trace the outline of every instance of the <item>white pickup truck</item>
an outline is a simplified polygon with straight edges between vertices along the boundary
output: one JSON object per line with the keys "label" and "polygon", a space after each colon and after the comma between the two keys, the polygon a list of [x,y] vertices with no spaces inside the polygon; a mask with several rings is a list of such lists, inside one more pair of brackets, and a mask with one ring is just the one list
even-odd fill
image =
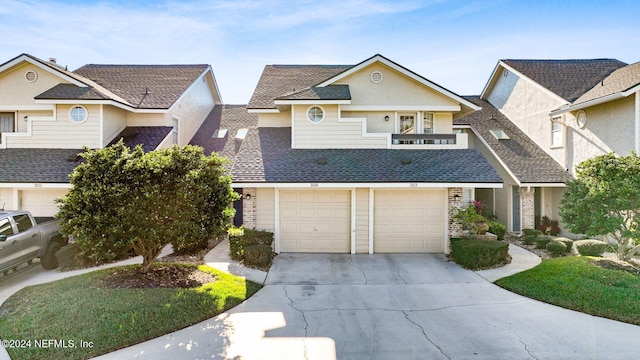
{"label": "white pickup truck", "polygon": [[0,272],[6,275],[12,270],[16,270],[18,266],[24,263],[30,263],[38,257],[43,268],[48,270],[57,268],[58,264],[55,254],[61,247],[67,244],[67,240],[58,231],[58,221],[51,218],[34,218],[31,213],[24,211],[6,212],[0,210]]}

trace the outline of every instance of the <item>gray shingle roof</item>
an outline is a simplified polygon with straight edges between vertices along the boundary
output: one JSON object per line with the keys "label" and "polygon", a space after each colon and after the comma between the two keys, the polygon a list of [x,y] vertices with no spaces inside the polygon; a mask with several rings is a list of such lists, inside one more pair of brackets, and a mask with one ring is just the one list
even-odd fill
{"label": "gray shingle roof", "polygon": [[143,127],[127,127],[111,141],[109,145],[115,144],[121,139],[123,139],[125,146],[132,148],[138,145],[142,145],[143,151],[147,152],[155,150],[162,141],[171,131],[173,127],[152,127],[147,126]]}
{"label": "gray shingle roof", "polygon": [[298,92],[309,88],[352,67],[354,65],[266,65],[247,107],[249,109],[274,109],[275,107],[273,100],[281,96]]}
{"label": "gray shingle roof", "polygon": [[275,99],[279,100],[351,100],[350,90],[348,85],[329,85],[324,87],[313,87],[288,95],[282,96]]}
{"label": "gray shingle roof", "polygon": [[68,183],[68,177],[75,167],[80,164],[76,155],[84,150],[72,149],[10,149],[0,149],[0,183]]}
{"label": "gray shingle roof", "polygon": [[58,84],[52,88],[36,96],[35,99],[70,99],[93,100],[105,100],[110,98],[90,87],[80,87],[73,84]]}
{"label": "gray shingle roof", "polygon": [[191,65],[103,65],[89,64],[78,69],[73,72],[91,80],[124,99],[138,108],[145,109],[168,109],[204,71],[208,70],[208,65],[203,64]]}
{"label": "gray shingle roof", "polygon": [[[454,150],[402,150],[380,149],[291,149],[291,128],[258,128],[250,131],[237,156],[231,171],[236,183],[258,182],[272,183],[303,182],[368,182],[377,183],[390,182],[503,183],[501,178],[482,155],[476,149]],[[403,164],[403,160],[409,160],[410,164]]]}
{"label": "gray shingle roof", "polygon": [[571,60],[529,60],[507,59],[501,61],[556,94],[566,100],[570,102],[574,101],[615,70],[625,66],[627,64],[615,59],[593,59]]}
{"label": "gray shingle roof", "polygon": [[[477,97],[467,96],[467,99],[482,107],[482,109],[464,117],[455,120],[453,125],[468,125],[472,127],[509,169],[520,183],[562,183],[572,180],[572,176],[507,118],[487,101],[481,100]],[[490,130],[502,130],[509,136],[509,140],[499,140],[491,134]]]}
{"label": "gray shingle roof", "polygon": [[577,99],[574,103],[576,104],[592,100],[613,94],[626,91],[640,84],[640,62],[635,63],[616,70],[584,94]]}
{"label": "gray shingle roof", "polygon": [[[235,158],[236,150],[235,137],[239,129],[245,128],[246,129],[257,127],[257,114],[249,114],[246,109],[246,105],[217,105],[205,120],[189,143],[192,145],[197,145],[203,147],[207,155],[215,152],[231,160]],[[227,134],[223,139],[212,138],[214,132],[220,128],[229,130]]]}

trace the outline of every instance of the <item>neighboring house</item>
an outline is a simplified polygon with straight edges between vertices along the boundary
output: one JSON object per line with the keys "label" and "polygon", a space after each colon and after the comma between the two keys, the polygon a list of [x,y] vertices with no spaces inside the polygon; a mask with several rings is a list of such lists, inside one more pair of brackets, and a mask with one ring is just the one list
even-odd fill
{"label": "neighboring house", "polygon": [[447,252],[449,235],[456,235],[459,228],[449,224],[450,210],[471,198],[474,190],[500,188],[503,181],[481,152],[470,147],[468,134],[453,129],[454,119],[481,109],[479,105],[448,90],[380,55],[376,55],[356,65],[266,65],[247,108],[248,112],[258,115],[258,126],[250,129],[233,162],[234,187],[243,189],[243,220],[245,227],[274,231],[276,252],[329,252],[344,253]]}
{"label": "neighboring house", "polygon": [[211,117],[221,101],[214,75],[209,65],[86,65],[72,72],[58,65],[54,60],[45,61],[27,54],[22,54],[0,65],[0,207],[31,210],[36,216],[51,216],[57,212],[56,198],[66,193],[69,187],[68,176],[79,162],[78,154],[86,146],[90,148],[102,148],[122,138],[128,146],[143,144],[145,151],[171,146],[188,144],[207,117]]}
{"label": "neighboring house", "polygon": [[[637,96],[630,96],[638,92],[638,68],[613,59],[591,59],[587,60],[503,60],[499,61],[479,98],[470,100],[483,107],[482,111],[457,120],[454,126],[474,134],[471,142],[487,156],[494,165],[499,164],[499,172],[505,181],[505,187],[491,192],[483,191],[476,192],[476,197],[486,201],[511,232],[534,227],[542,216],[560,220],[558,215],[559,203],[563,195],[565,182],[573,178],[575,165],[590,157],[612,151],[623,154],[633,150],[638,137],[638,115]],[[592,115],[586,125],[586,110]]]}

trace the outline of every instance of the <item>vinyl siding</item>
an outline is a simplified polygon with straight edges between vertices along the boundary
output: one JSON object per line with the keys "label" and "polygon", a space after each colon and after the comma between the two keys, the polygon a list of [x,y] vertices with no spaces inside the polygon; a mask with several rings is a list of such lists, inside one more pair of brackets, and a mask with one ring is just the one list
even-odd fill
{"label": "vinyl siding", "polygon": [[[425,105],[425,110],[429,110],[429,106],[456,106],[460,104],[445,96],[428,88],[424,85],[399,73],[383,64],[379,63],[375,63],[363,69],[340,80],[337,84],[348,84],[351,94],[352,99],[350,105],[362,106],[367,105],[372,106],[387,105],[391,108],[404,105],[408,106],[421,105]],[[383,75],[383,79],[381,83],[376,84],[371,81],[371,73],[374,71],[380,71]]]}
{"label": "vinyl siding", "polygon": [[14,204],[13,206],[14,201],[13,196],[13,189],[11,188],[0,188],[0,209],[10,210],[14,209]]}
{"label": "vinyl siding", "polygon": [[11,137],[7,138],[7,148],[67,148],[80,149],[86,146],[93,148],[100,148],[100,105],[82,105],[87,109],[88,117],[85,122],[78,124],[72,122],[69,118],[69,111],[74,105],[56,105],[56,117],[53,121],[47,120],[37,120],[32,122],[32,132],[30,137]]}
{"label": "vinyl siding", "polygon": [[273,232],[275,231],[275,190],[272,188],[258,188],[256,194],[256,228],[262,230],[267,230]]}
{"label": "vinyl siding", "polygon": [[258,127],[291,127],[291,112],[289,111],[279,113],[258,113]]}
{"label": "vinyl siding", "polygon": [[324,109],[325,115],[324,119],[318,123],[312,123],[307,118],[307,111],[312,105],[298,105],[293,107],[294,115],[294,127],[293,132],[294,148],[339,148],[387,148],[387,137],[363,137],[364,123],[363,121],[350,122],[346,121],[338,122],[339,116],[339,107],[335,105],[326,105],[320,106]]}
{"label": "vinyl siding", "polygon": [[171,123],[171,118],[175,117],[179,119],[179,145],[187,145],[195,133],[216,104],[212,90],[211,79],[209,75],[196,80],[176,103],[171,107],[169,119]]}
{"label": "vinyl siding", "polygon": [[[0,77],[0,89],[11,89],[11,91],[4,91],[0,92],[0,106],[32,105],[36,105],[34,97],[55,86],[61,83],[67,83],[60,78],[40,68],[26,62],[4,73]],[[36,81],[30,83],[25,78],[26,71],[34,71],[38,76]],[[43,106],[39,104],[36,106]]]}
{"label": "vinyl siding", "polygon": [[369,253],[369,188],[358,188],[356,191],[356,222],[355,226],[356,230],[356,253]]}
{"label": "vinyl siding", "polygon": [[127,126],[172,126],[171,119],[170,117],[167,117],[165,113],[132,113],[128,112],[126,120],[127,122]]}
{"label": "vinyl siding", "polygon": [[126,126],[126,120],[127,112],[119,108],[107,105],[103,105],[103,146],[105,146],[119,134]]}

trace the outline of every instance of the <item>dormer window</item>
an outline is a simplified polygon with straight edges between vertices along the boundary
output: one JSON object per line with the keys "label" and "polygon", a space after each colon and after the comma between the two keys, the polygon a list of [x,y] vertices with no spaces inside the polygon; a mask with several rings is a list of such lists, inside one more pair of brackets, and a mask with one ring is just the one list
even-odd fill
{"label": "dormer window", "polygon": [[319,106],[311,106],[307,111],[307,118],[310,122],[315,123],[320,123],[324,118],[324,110]]}

